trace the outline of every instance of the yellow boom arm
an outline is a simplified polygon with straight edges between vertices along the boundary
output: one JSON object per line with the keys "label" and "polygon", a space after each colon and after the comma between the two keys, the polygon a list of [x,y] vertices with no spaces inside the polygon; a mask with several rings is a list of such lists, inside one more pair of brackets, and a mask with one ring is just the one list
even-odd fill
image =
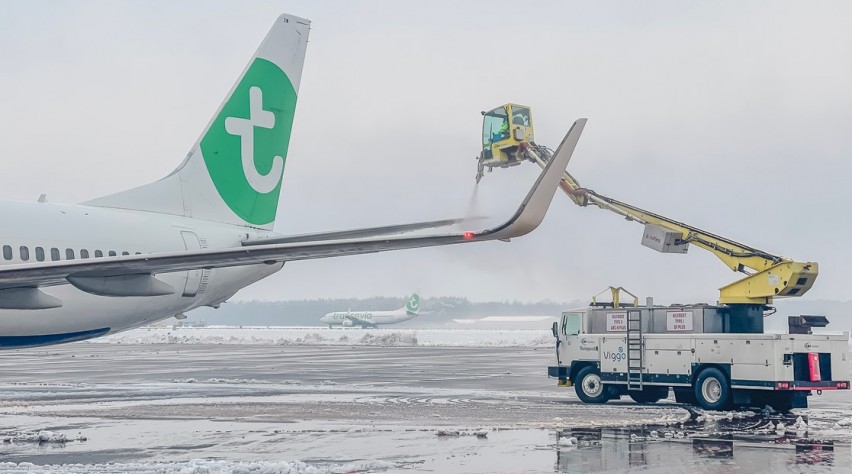
{"label": "yellow boom arm", "polygon": [[[676,245],[691,244],[711,252],[731,269],[749,275],[720,289],[720,304],[771,304],[773,297],[798,297],[807,292],[812,286],[818,274],[818,264],[814,262],[799,262],[765,252],[614,199],[581,187],[577,180],[565,171],[559,187],[577,204],[584,207],[590,204],[621,215],[629,220],[661,227],[681,234]],[[546,166],[550,153],[543,147],[531,144],[525,148],[531,160],[542,166]]]}

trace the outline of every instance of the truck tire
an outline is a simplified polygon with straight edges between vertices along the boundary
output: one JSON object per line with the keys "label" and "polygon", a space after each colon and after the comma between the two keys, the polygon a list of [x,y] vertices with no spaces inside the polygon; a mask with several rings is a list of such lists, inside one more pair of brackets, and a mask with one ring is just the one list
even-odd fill
{"label": "truck tire", "polygon": [[599,371],[594,366],[586,366],[579,371],[576,378],[575,390],[577,395],[583,402],[588,403],[599,404],[607,402],[609,399],[606,388],[602,382]]}
{"label": "truck tire", "polygon": [[628,391],[628,395],[638,404],[652,404],[668,397],[669,387],[649,386],[640,391]]}
{"label": "truck tire", "polygon": [[709,410],[725,410],[730,406],[731,396],[731,390],[726,377],[718,368],[710,367],[701,371],[696,380],[694,387],[694,392],[697,404],[702,408]]}

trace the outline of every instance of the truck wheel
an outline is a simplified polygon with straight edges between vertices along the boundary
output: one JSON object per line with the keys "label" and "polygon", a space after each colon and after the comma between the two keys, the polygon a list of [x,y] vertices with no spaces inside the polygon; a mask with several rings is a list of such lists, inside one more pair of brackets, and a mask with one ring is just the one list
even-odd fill
{"label": "truck wheel", "polygon": [[668,387],[661,387],[654,386],[645,388],[641,391],[629,391],[628,394],[636,403],[643,404],[648,404],[655,403],[663,399],[668,397]]}
{"label": "truck wheel", "polygon": [[710,367],[705,369],[700,372],[696,380],[694,388],[695,397],[698,405],[702,408],[709,410],[723,410],[729,407],[731,395],[731,391],[726,378],[722,372],[718,369]]}
{"label": "truck wheel", "polygon": [[577,382],[575,388],[577,395],[583,402],[596,404],[605,403],[609,398],[607,395],[606,390],[602,382],[599,371],[595,368],[591,366],[587,366],[580,370],[576,378]]}

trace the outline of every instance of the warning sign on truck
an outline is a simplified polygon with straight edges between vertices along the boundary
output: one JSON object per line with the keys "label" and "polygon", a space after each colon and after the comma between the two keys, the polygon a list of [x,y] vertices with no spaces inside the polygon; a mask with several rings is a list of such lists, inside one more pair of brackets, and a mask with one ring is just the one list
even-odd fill
{"label": "warning sign on truck", "polygon": [[666,319],[667,323],[667,331],[673,332],[682,331],[693,331],[693,316],[692,312],[686,311],[670,311],[666,313],[667,317]]}
{"label": "warning sign on truck", "polygon": [[606,314],[607,320],[607,332],[625,332],[627,329],[627,312],[609,312]]}

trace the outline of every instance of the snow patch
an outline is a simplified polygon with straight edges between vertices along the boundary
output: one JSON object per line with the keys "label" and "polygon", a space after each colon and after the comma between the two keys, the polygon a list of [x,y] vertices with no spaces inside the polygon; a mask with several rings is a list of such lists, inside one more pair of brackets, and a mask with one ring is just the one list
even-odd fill
{"label": "snow patch", "polygon": [[56,433],[52,431],[44,430],[36,432],[22,432],[6,433],[3,438],[3,442],[12,444],[19,443],[54,443],[61,444],[76,441],[86,441],[87,437],[79,433],[70,437],[63,433]]}
{"label": "snow patch", "polygon": [[686,422],[690,420],[692,415],[687,411],[683,410],[683,411],[674,412],[661,415],[660,418],[655,421],[655,424],[667,425],[672,424],[681,424]]}
{"label": "snow patch", "polygon": [[436,432],[437,437],[453,437],[470,436],[474,436],[478,438],[483,439],[487,438],[488,432],[482,429],[473,431],[455,430],[447,430],[441,429]]}
{"label": "snow patch", "polygon": [[706,411],[698,409],[694,409],[697,414],[696,421],[701,422],[711,422],[721,420],[726,420],[731,421],[735,419],[747,419],[755,417],[756,413],[752,411],[730,411],[726,412]]}
{"label": "snow patch", "polygon": [[836,421],[834,426],[841,427],[852,427],[852,417],[847,417]]}
{"label": "snow patch", "polygon": [[365,334],[360,341],[360,345],[377,346],[417,346],[417,338],[415,333],[410,333],[412,334],[395,332],[388,334]]}
{"label": "snow patch", "polygon": [[329,474],[385,471],[398,468],[397,464],[384,461],[365,461],[342,464],[312,465],[299,461],[287,462],[208,460],[196,459],[191,461],[170,462],[88,464],[37,465],[29,463],[0,462],[0,471],[11,474],[73,473],[85,472],[90,473],[143,473],[154,472],[164,474],[296,474]]}
{"label": "snow patch", "polygon": [[[269,381],[254,379],[226,378],[210,378],[206,379],[186,378],[181,379],[173,379],[171,383],[178,383],[183,384],[188,383],[211,384],[269,384]],[[284,381],[283,383],[291,382],[292,383],[296,381]]]}
{"label": "snow patch", "polygon": [[212,326],[203,328],[139,328],[78,343],[83,344],[168,344],[277,345],[404,346],[466,347],[552,347],[554,343],[549,329],[533,330],[437,329],[383,329],[340,328],[256,327],[242,327]]}

